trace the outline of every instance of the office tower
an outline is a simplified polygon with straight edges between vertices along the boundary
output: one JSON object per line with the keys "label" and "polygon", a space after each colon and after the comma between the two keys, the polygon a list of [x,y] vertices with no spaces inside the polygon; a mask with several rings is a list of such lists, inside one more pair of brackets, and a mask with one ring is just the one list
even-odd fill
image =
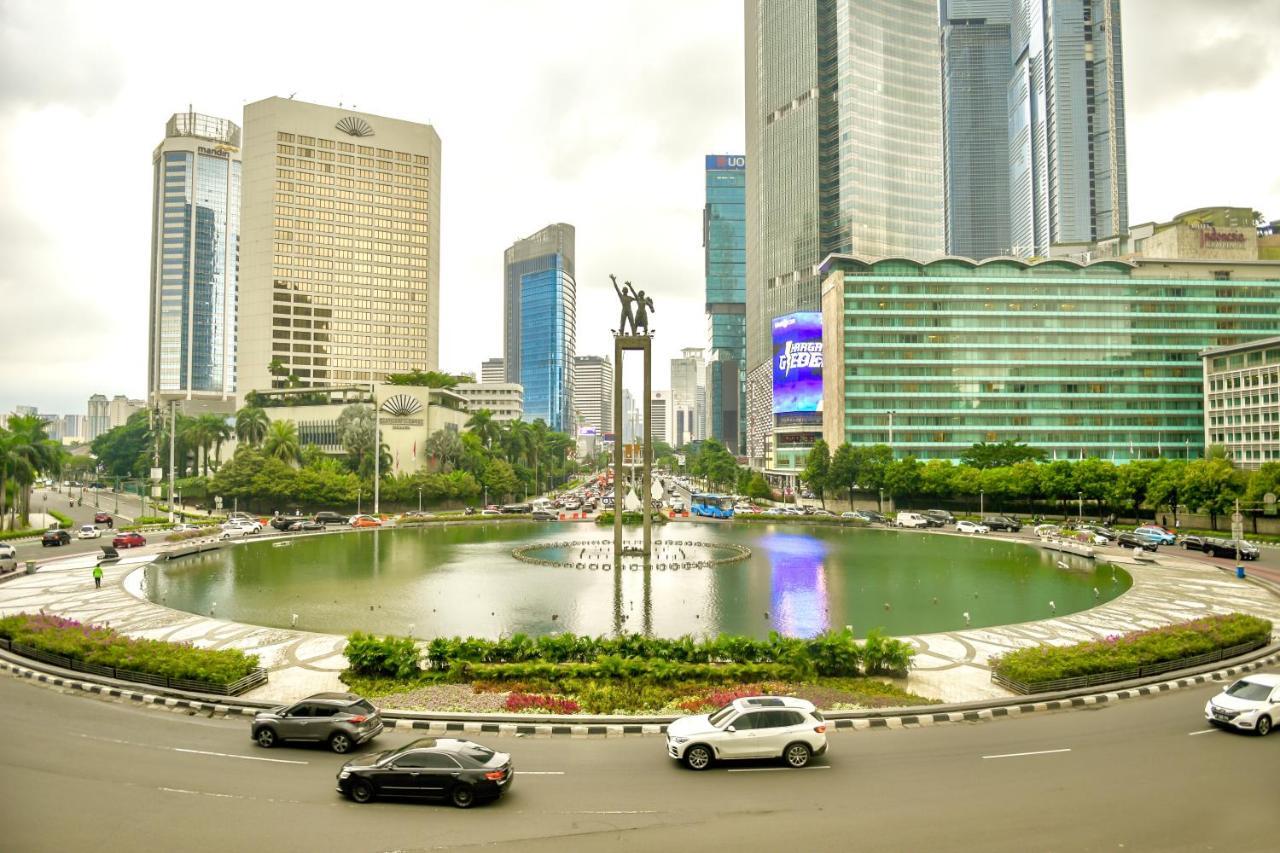
{"label": "office tower", "polygon": [[242,393],[248,390],[380,381],[389,373],[437,369],[439,338],[439,236],[441,141],[433,128],[424,124],[274,97],[245,106],[245,137],[237,388]]}
{"label": "office tower", "polygon": [[662,442],[670,444],[671,434],[671,419],[670,392],[665,390],[653,391],[650,401],[651,432],[653,443]]}
{"label": "office tower", "polygon": [[942,84],[946,246],[948,254],[979,259],[1012,253],[1009,232],[1009,121],[1008,94],[1013,65],[1010,28],[1013,0],[940,0],[939,10],[942,27]]}
{"label": "office tower", "polygon": [[594,356],[577,356],[574,360],[574,376],[573,407],[577,427],[595,429],[600,436],[614,431],[612,404],[614,374],[612,362],[608,357]]}
{"label": "office tower", "polygon": [[760,464],[773,426],[768,390],[773,318],[799,311],[819,310],[818,264],[833,251],[868,256],[932,257],[944,253],[940,54],[937,0],[902,0],[888,5],[880,0],[748,0],[746,7],[746,272],[747,382],[758,387],[748,390],[748,454]]}
{"label": "office tower", "polygon": [[484,383],[504,383],[506,380],[505,367],[505,361],[501,358],[491,358],[482,362],[481,371],[481,381]]}
{"label": "office tower", "polygon": [[153,403],[163,399],[233,400],[236,386],[236,317],[241,195],[241,130],[228,120],[189,111],[175,114],[166,123],[165,137],[153,153],[152,241],[150,282],[148,369],[148,392]]}
{"label": "office tower", "polygon": [[1091,242],[1122,234],[1127,228],[1127,190],[1120,13],[1120,0],[1012,0],[1011,51],[1014,62],[1008,93],[1009,129],[1010,244],[1014,254],[1021,256],[1046,255],[1051,244]]}
{"label": "office tower", "polygon": [[504,253],[504,357],[507,381],[524,386],[524,406],[527,420],[542,418],[554,431],[567,432],[572,431],[573,367],[576,339],[576,297],[574,227],[558,222],[516,242]]}
{"label": "office tower", "polygon": [[680,357],[670,361],[670,423],[669,442],[674,447],[682,447],[690,442],[705,438],[705,366],[702,348],[683,348]]}
{"label": "office tower", "polygon": [[519,384],[500,382],[461,383],[453,387],[452,391],[463,399],[464,410],[468,412],[489,411],[494,421],[505,422],[523,418],[523,390]]}
{"label": "office tower", "polygon": [[626,445],[636,442],[641,429],[641,416],[635,398],[629,390],[623,389],[623,429],[622,440]]}
{"label": "office tower", "polygon": [[703,223],[704,264],[706,284],[705,304],[708,338],[708,371],[703,379],[706,407],[704,434],[720,439],[733,454],[744,454],[745,426],[746,291],[745,278],[746,262],[745,231],[746,157],[732,155],[707,155],[705,159],[705,201]]}
{"label": "office tower", "polygon": [[87,400],[87,407],[84,433],[86,441],[91,441],[109,430],[109,402],[104,394],[94,394]]}

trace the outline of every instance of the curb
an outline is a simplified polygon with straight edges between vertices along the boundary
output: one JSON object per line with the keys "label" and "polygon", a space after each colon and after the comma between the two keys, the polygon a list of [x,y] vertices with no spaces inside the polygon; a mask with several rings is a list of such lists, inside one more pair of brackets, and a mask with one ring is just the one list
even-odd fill
{"label": "curb", "polygon": [[[910,708],[901,713],[855,712],[830,712],[834,714],[873,714],[869,716],[826,716],[834,730],[908,729],[1026,715],[1035,712],[1064,710],[1108,704],[1128,699],[1150,696],[1224,680],[1280,662],[1280,649],[1273,645],[1253,660],[1226,668],[1119,690],[1038,701],[1004,704],[961,710],[924,713]],[[504,720],[446,719],[427,713],[388,710],[382,711],[385,728],[443,734],[454,732],[503,734],[521,736],[563,736],[590,738],[664,735],[671,718],[653,718],[652,722],[602,723],[574,723],[567,721],[518,723]],[[271,703],[207,702],[196,694],[159,695],[61,675],[62,670],[41,671],[14,661],[8,655],[0,652],[0,669],[22,678],[72,690],[151,705],[231,716],[251,717]],[[464,715],[451,714],[442,716],[459,717]]]}

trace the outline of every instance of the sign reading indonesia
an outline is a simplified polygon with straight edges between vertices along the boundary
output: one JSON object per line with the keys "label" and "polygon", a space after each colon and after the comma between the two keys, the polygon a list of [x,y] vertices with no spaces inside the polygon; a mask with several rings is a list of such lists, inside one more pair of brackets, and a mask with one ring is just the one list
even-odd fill
{"label": "sign reading indonesia", "polygon": [[822,412],[822,383],[823,349],[820,312],[798,312],[773,319],[773,413]]}

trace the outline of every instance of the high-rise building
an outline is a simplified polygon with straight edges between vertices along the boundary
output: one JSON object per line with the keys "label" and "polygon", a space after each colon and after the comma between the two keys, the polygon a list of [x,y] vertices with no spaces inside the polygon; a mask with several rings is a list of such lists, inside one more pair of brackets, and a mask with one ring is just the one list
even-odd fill
{"label": "high-rise building", "polygon": [[626,444],[636,443],[641,432],[641,421],[642,415],[634,397],[629,390],[623,389],[623,418],[622,441]]}
{"label": "high-rise building", "polygon": [[1046,255],[1051,244],[1096,241],[1122,234],[1127,228],[1127,185],[1120,0],[1013,0],[1011,30],[1012,77],[1008,89],[1008,118],[1010,214],[1009,225],[1012,254],[1021,256]]}
{"label": "high-rise building", "polygon": [[521,384],[524,388],[524,406],[527,420],[542,418],[554,431],[567,432],[572,431],[573,370],[576,341],[576,296],[574,227],[558,222],[516,242],[504,253],[504,358],[507,381]]}
{"label": "high-rise building", "polygon": [[705,159],[705,201],[703,223],[704,264],[706,285],[705,304],[708,340],[708,370],[703,380],[707,408],[704,433],[720,440],[735,454],[744,453],[745,430],[746,290],[745,208],[746,178],[746,157],[734,155],[707,155]]}
{"label": "high-rise building", "polygon": [[600,436],[614,431],[612,402],[614,375],[612,362],[608,357],[594,356],[576,356],[574,360],[574,377],[573,406],[576,425],[581,427],[595,429]]}
{"label": "high-rise building", "polygon": [[503,383],[506,381],[505,362],[503,358],[491,358],[482,362],[481,371],[481,382],[486,383]]}
{"label": "high-rise building", "polygon": [[148,394],[153,403],[168,399],[196,399],[234,401],[236,374],[236,323],[241,195],[241,129],[231,121],[189,111],[175,114],[167,121],[165,137],[153,154],[153,197],[149,324]]}
{"label": "high-rise building", "polygon": [[669,441],[673,447],[682,447],[691,442],[705,438],[705,372],[704,351],[700,348],[683,348],[680,357],[670,361],[670,401],[669,418],[670,422]]}
{"label": "high-rise building", "polygon": [[772,411],[758,403],[767,399],[773,318],[819,308],[818,264],[830,253],[881,256],[933,257],[944,253],[940,52],[937,0],[838,0],[831,2],[808,0],[746,0],[746,365],[748,388],[748,455],[759,462],[772,429]]}
{"label": "high-rise building", "polygon": [[670,392],[666,390],[653,391],[650,400],[651,434],[653,442],[671,443],[671,419]]}
{"label": "high-rise building", "polygon": [[453,386],[452,391],[464,399],[464,407],[467,412],[486,410],[490,412],[494,421],[505,422],[523,418],[523,389],[517,384],[501,382],[482,382],[480,383],[463,383]]}
{"label": "high-rise building", "polygon": [[433,127],[423,124],[275,97],[245,106],[240,295],[238,313],[237,388],[241,393],[255,389],[381,381],[388,373],[438,369],[441,142]]}
{"label": "high-rise building", "polygon": [[87,407],[84,432],[86,441],[91,441],[109,430],[109,402],[104,394],[94,394],[87,400]]}

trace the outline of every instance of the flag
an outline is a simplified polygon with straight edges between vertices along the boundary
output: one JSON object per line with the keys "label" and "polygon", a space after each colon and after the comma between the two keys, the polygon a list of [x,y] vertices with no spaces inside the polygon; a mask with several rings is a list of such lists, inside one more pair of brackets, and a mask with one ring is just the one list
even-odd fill
{"label": "flag", "polygon": [[396,452],[395,465],[397,472],[400,467],[400,456],[398,448]]}
{"label": "flag", "polygon": [[413,455],[416,460],[417,455],[416,448],[416,440],[413,444]]}

